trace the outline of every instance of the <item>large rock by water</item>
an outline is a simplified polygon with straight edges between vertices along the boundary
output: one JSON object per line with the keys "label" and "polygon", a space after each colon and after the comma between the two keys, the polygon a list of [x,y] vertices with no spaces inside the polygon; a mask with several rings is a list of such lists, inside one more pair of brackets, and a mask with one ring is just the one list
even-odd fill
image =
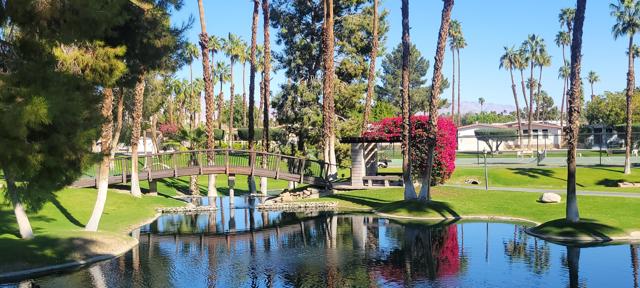
{"label": "large rock by water", "polygon": [[560,203],[561,201],[561,197],[559,194],[553,193],[548,193],[548,192],[542,194],[539,199],[539,202],[544,203]]}

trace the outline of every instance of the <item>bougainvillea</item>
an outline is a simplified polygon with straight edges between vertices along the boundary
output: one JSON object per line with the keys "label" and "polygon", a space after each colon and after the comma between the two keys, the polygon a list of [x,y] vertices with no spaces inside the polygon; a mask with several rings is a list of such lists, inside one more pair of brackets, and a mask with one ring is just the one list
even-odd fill
{"label": "bougainvillea", "polygon": [[174,136],[179,130],[179,128],[176,124],[168,123],[162,123],[164,124],[160,124],[158,129],[162,134],[164,136],[168,138],[170,138]]}
{"label": "bougainvillea", "polygon": [[[449,118],[443,117],[439,117],[437,123],[438,128],[437,141],[434,158],[431,183],[436,184],[441,184],[450,178],[455,168],[455,163],[457,140],[457,129],[454,123]],[[412,126],[411,137],[411,158],[412,172],[417,176],[421,176],[426,171],[428,150],[428,116],[413,116],[411,119]],[[395,117],[393,118],[386,118],[378,122],[373,123],[368,130],[363,134],[363,138],[370,140],[385,141],[396,142],[401,138],[402,117]]]}

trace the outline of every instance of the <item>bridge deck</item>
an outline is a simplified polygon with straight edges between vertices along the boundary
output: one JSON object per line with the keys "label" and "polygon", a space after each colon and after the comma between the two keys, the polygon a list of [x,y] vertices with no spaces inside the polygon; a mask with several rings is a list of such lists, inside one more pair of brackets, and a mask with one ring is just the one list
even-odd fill
{"label": "bridge deck", "polygon": [[[171,152],[143,155],[139,156],[138,175],[139,180],[151,181],[157,179],[197,175],[221,174],[232,175],[245,175],[271,178],[323,186],[327,185],[326,177],[328,164],[322,161],[264,152],[255,151],[220,149],[204,150]],[[109,172],[109,184],[127,183],[131,178],[131,156],[115,158]],[[96,185],[97,165],[90,169],[71,186],[78,187],[92,187]]]}

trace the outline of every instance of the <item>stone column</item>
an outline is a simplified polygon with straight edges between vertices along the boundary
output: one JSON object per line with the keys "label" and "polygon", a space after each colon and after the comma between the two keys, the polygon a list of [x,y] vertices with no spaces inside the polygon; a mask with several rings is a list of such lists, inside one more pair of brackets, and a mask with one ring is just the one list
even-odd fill
{"label": "stone column", "polygon": [[365,144],[361,143],[351,143],[351,185],[355,187],[359,187],[363,186],[363,176],[365,176],[364,148]]}
{"label": "stone column", "polygon": [[377,147],[377,143],[368,143],[364,144],[364,156],[366,171],[366,176],[376,176],[378,172],[378,166]]}
{"label": "stone column", "polygon": [[153,181],[149,181],[149,189],[148,194],[151,195],[156,196],[158,191],[157,186],[157,180],[151,180]]}
{"label": "stone column", "polygon": [[229,175],[228,178],[229,196],[229,203],[231,207],[232,209],[234,205],[234,193],[235,179],[235,175]]}

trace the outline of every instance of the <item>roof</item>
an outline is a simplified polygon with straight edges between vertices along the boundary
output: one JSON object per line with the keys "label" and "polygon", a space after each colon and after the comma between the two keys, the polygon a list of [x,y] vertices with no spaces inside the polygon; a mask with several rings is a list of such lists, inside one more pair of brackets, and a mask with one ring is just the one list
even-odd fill
{"label": "roof", "polygon": [[[469,125],[459,127],[458,130],[464,130],[478,128],[515,128],[518,123],[516,122],[509,122],[505,123],[497,123],[491,124],[477,123]],[[552,123],[537,121],[533,121],[531,126],[541,127],[552,128],[556,128],[560,129],[561,126]],[[527,122],[522,122],[523,126],[524,130]]]}

